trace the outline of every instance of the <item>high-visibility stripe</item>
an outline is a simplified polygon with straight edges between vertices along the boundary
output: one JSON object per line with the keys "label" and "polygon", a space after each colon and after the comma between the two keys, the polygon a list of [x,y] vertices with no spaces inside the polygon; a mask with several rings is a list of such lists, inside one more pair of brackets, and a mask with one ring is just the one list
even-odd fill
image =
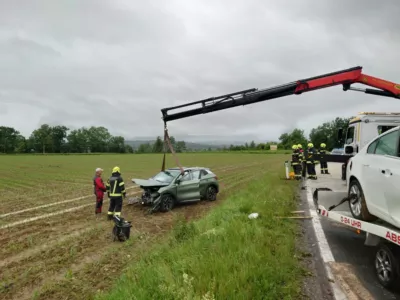
{"label": "high-visibility stripe", "polygon": [[113,189],[112,194],[115,194],[116,187],[116,185],[117,187],[116,182],[114,182],[114,186]]}
{"label": "high-visibility stripe", "polygon": [[119,182],[119,186],[125,185],[124,184],[123,180],[120,184]]}
{"label": "high-visibility stripe", "polygon": [[120,216],[121,214],[121,212],[115,212],[114,215],[116,216]]}
{"label": "high-visibility stripe", "polygon": [[113,215],[115,213],[113,212],[108,211],[108,215]]}
{"label": "high-visibility stripe", "polygon": [[110,193],[110,197],[120,197],[123,195],[120,193]]}

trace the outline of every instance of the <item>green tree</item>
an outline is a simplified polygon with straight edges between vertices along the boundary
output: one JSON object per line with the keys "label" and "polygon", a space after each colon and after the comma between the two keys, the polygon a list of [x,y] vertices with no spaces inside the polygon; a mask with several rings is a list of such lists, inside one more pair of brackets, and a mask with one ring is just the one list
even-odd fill
{"label": "green tree", "polygon": [[151,152],[158,153],[162,153],[164,150],[164,143],[160,136],[157,136],[156,140],[153,145],[153,151]]}
{"label": "green tree", "polygon": [[282,134],[279,138],[280,142],[279,147],[283,149],[291,149],[292,145],[297,144],[302,144],[304,148],[307,143],[307,140],[304,134],[304,130],[299,129],[295,129],[290,133],[286,133]]}
{"label": "green tree", "polygon": [[254,141],[251,141],[249,148],[251,149],[255,149],[256,147],[256,145]]}
{"label": "green tree", "polygon": [[125,153],[134,153],[134,150],[132,146],[131,145],[125,144]]}
{"label": "green tree", "polygon": [[310,133],[310,139],[313,143],[315,147],[319,147],[321,143],[325,143],[327,145],[327,149],[331,150],[332,148],[340,146],[340,141],[337,140],[337,136],[339,128],[343,128],[344,132],[347,130],[350,118],[340,118],[338,117],[332,121],[323,123],[317,127],[312,129]]}
{"label": "green tree", "polygon": [[52,131],[52,127],[47,124],[43,124],[37,129],[33,131],[31,136],[30,138],[32,142],[34,149],[43,153],[50,152],[53,147]]}
{"label": "green tree", "polygon": [[55,153],[61,153],[66,142],[67,133],[69,129],[65,126],[55,126],[51,128],[52,142],[52,152]]}
{"label": "green tree", "polygon": [[86,128],[81,128],[79,129],[73,130],[69,133],[67,137],[68,145],[68,150],[73,153],[84,153],[88,152],[89,149],[90,151],[89,143],[89,139],[88,132]]}
{"label": "green tree", "polygon": [[124,137],[120,136],[112,136],[109,141],[108,152],[117,153],[125,153],[126,148],[125,147],[125,141]]}
{"label": "green tree", "polygon": [[175,151],[178,153],[185,152],[186,150],[186,143],[183,141],[178,141],[177,143],[176,141]]}
{"label": "green tree", "polygon": [[14,153],[16,148],[17,148],[19,141],[20,136],[21,138],[20,132],[15,129],[11,127],[0,126],[0,151],[3,153]]}
{"label": "green tree", "polygon": [[140,144],[138,148],[137,153],[148,153],[152,152],[152,148],[153,148],[151,144],[149,143],[142,143],[144,144]]}

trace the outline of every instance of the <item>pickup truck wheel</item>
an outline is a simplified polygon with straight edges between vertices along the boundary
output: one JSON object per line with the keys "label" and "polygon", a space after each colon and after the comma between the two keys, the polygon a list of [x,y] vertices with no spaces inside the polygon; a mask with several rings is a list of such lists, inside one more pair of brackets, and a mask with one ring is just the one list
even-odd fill
{"label": "pickup truck wheel", "polygon": [[375,269],[377,277],[381,285],[388,289],[399,289],[399,281],[400,277],[399,268],[399,262],[397,258],[398,250],[394,248],[398,246],[387,244],[383,244],[378,247],[376,252],[375,259]]}
{"label": "pickup truck wheel", "polygon": [[172,195],[168,194],[166,194],[162,196],[160,204],[160,211],[164,212],[168,212],[168,211],[172,210],[175,204],[175,200]]}
{"label": "pickup truck wheel", "polygon": [[[369,213],[366,203],[364,195],[361,187],[358,181],[353,179],[350,183],[349,190],[349,205],[350,211],[354,218],[364,221],[375,221],[377,218]],[[351,195],[355,195],[355,198],[350,198]]]}
{"label": "pickup truck wheel", "polygon": [[215,186],[211,185],[209,186],[208,187],[206,191],[206,199],[209,201],[215,201],[217,197],[217,190]]}

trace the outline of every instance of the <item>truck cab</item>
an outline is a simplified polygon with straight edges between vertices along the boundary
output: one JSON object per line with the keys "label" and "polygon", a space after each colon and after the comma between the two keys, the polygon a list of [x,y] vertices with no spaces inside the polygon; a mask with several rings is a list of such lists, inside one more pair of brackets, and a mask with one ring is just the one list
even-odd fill
{"label": "truck cab", "polygon": [[400,125],[400,113],[370,112],[361,112],[349,122],[349,126],[346,133],[344,143],[345,154],[350,155],[354,155],[358,153],[361,149],[373,139],[379,135],[391,129]]}

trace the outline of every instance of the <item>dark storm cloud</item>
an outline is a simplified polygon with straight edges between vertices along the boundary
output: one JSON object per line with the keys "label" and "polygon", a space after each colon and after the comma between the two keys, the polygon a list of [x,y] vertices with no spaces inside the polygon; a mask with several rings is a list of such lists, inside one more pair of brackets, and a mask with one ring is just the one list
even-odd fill
{"label": "dark storm cloud", "polygon": [[[88,0],[84,1],[2,0],[0,14],[0,99],[3,108],[1,122],[21,129],[26,134],[40,123],[62,123],[71,127],[104,125],[114,133],[128,136],[162,135],[161,108],[250,88],[263,88],[362,64],[366,73],[393,81],[398,81],[397,59],[400,48],[399,25],[400,5],[394,1],[377,2],[373,1],[255,1],[208,1],[122,1]],[[351,92],[343,92],[339,87],[288,97],[177,121],[170,124],[171,134],[196,134],[209,139],[211,134],[253,134],[265,139],[276,139],[283,131],[299,126],[308,129],[323,121],[338,116],[349,116],[363,110],[399,110],[397,101]],[[30,118],[21,117],[34,110]]]}

